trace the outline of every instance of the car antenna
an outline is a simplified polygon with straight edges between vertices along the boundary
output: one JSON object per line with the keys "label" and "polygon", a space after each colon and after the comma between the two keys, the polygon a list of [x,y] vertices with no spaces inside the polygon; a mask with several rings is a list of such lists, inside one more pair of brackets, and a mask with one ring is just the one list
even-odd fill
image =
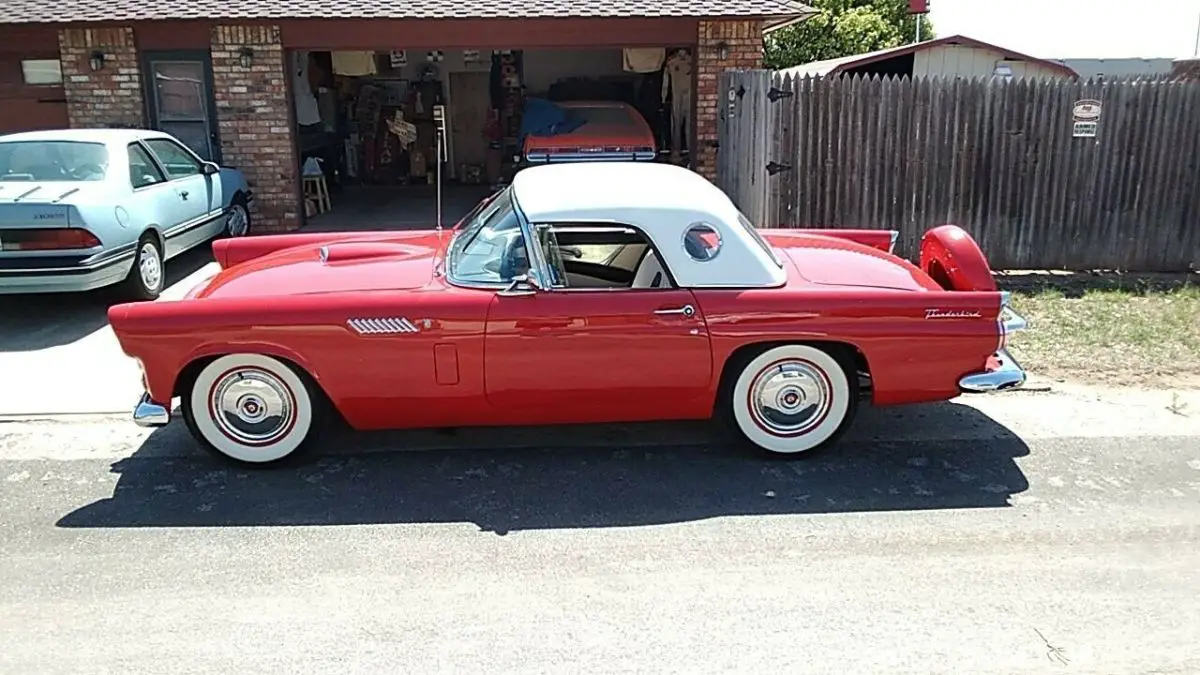
{"label": "car antenna", "polygon": [[436,197],[436,228],[439,234],[442,230],[442,175],[445,139],[445,106],[440,104],[433,106],[432,110],[435,126],[435,147],[436,159],[435,163]]}

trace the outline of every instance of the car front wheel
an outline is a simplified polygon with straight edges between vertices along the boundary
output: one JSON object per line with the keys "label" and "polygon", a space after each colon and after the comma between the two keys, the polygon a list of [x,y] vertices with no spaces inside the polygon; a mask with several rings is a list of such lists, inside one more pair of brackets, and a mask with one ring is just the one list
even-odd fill
{"label": "car front wheel", "polygon": [[300,453],[316,438],[328,419],[322,392],[305,377],[279,359],[259,354],[230,354],[218,358],[204,366],[182,397],[182,411],[189,430],[205,449],[223,458],[250,465],[274,464]]}
{"label": "car front wheel", "polygon": [[853,370],[830,352],[814,346],[794,344],[770,348],[745,361],[726,393],[725,403],[735,428],[745,440],[771,455],[795,457],[807,455],[836,441],[847,429],[857,410],[858,380],[850,375]]}
{"label": "car front wheel", "polygon": [[250,228],[250,218],[249,209],[245,201],[241,197],[237,197],[232,203],[226,217],[225,227],[222,234],[227,237],[242,237],[247,235]]}

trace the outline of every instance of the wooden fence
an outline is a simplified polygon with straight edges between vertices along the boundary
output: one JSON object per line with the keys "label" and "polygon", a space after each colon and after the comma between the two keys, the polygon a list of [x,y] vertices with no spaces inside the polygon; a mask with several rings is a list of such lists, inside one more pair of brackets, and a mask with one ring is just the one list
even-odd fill
{"label": "wooden fence", "polygon": [[[926,229],[946,222],[961,225],[977,239],[995,269],[1116,269],[1147,272],[1180,272],[1200,264],[1200,82],[1160,81],[980,80],[886,78],[795,78],[764,70],[725,72],[721,83],[718,182],[752,221],[762,227],[862,227],[900,230],[898,253],[912,258]],[[1089,110],[1075,105],[1090,98],[1100,103],[1099,118],[1089,131]]]}

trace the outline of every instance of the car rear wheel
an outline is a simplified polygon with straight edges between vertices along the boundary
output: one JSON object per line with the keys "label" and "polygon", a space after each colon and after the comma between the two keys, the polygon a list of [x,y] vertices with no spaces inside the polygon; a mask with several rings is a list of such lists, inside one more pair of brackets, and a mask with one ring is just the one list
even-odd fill
{"label": "car rear wheel", "polygon": [[182,411],[188,428],[204,448],[222,458],[249,465],[270,465],[301,454],[325,428],[328,416],[323,393],[309,379],[279,359],[259,354],[232,354],[219,357],[202,368],[188,389],[182,393]]}
{"label": "car rear wheel", "polygon": [[165,282],[165,269],[162,249],[154,233],[147,232],[137,241],[133,265],[125,282],[126,294],[136,300],[156,300],[162,292]]}
{"label": "car rear wheel", "polygon": [[773,456],[792,457],[806,456],[835,442],[849,426],[857,410],[858,382],[840,356],[815,346],[794,344],[770,348],[744,361],[726,393],[725,404],[734,426],[744,440]]}

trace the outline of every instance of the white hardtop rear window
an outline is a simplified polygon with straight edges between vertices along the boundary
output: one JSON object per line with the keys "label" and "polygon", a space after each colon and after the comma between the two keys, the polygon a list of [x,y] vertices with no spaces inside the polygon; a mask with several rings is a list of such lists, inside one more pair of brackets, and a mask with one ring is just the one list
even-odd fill
{"label": "white hardtop rear window", "polygon": [[778,267],[783,268],[784,265],[775,252],[765,240],[761,236],[753,225],[748,220],[744,215],[738,212],[738,222],[750,235],[755,241]]}

